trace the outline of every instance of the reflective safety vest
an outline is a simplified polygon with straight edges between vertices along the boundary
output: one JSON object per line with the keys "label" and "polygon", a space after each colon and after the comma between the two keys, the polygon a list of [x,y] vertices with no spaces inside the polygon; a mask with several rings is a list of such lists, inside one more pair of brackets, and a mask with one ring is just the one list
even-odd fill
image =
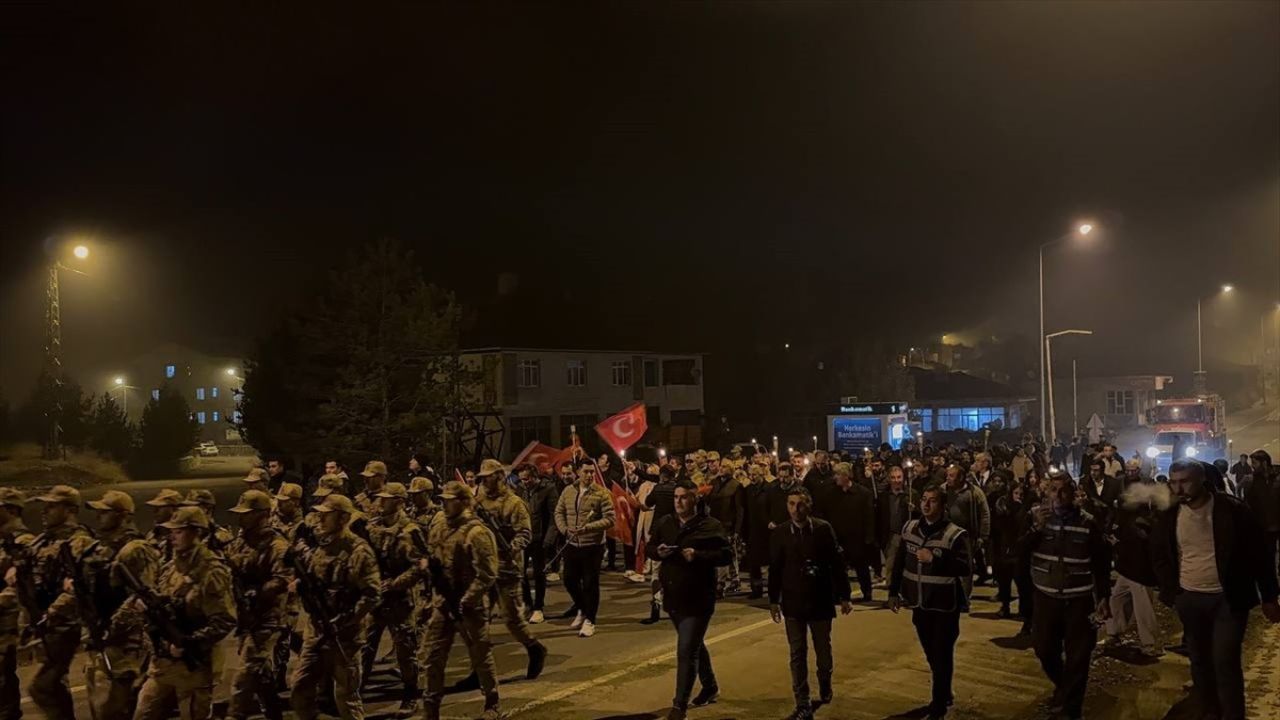
{"label": "reflective safety vest", "polygon": [[953,552],[958,542],[965,542],[965,530],[953,522],[949,522],[941,534],[926,539],[920,532],[920,519],[913,519],[904,526],[901,538],[906,549],[901,594],[906,607],[930,611],[955,612],[963,610],[963,586],[957,576],[931,574],[932,562],[920,563],[916,552],[922,548],[944,553]]}
{"label": "reflective safety vest", "polygon": [[1041,531],[1041,536],[1033,550],[1031,558],[1031,573],[1034,586],[1042,592],[1054,598],[1068,599],[1092,595],[1095,591],[1090,551],[1091,517],[1086,512],[1065,521],[1052,516]]}

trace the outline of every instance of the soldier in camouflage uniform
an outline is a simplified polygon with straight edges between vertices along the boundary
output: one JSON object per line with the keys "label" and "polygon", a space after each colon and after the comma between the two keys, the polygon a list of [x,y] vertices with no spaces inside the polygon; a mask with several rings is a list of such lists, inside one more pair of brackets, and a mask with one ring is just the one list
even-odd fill
{"label": "soldier in camouflage uniform", "polygon": [[413,478],[407,490],[410,502],[405,510],[425,532],[434,516],[440,510],[440,506],[433,501],[434,483],[428,478],[419,476]]}
{"label": "soldier in camouflage uniform", "polygon": [[302,559],[308,582],[317,587],[336,616],[325,619],[336,624],[337,638],[327,637],[322,619],[309,617],[299,663],[293,681],[292,706],[300,720],[314,720],[317,716],[317,687],[324,675],[331,675],[334,681],[334,697],[341,720],[363,720],[364,710],[360,694],[361,655],[366,619],[378,604],[381,580],[377,562],[368,543],[352,533],[348,526],[356,511],[351,501],[343,495],[328,493],[313,512],[318,515],[316,547],[307,550]]}
{"label": "soldier in camouflage uniform", "polygon": [[[284,483],[275,497],[275,511],[271,518],[272,528],[283,537],[290,545],[296,540],[298,529],[302,526],[304,519],[301,509],[303,491],[300,485],[292,483]],[[300,609],[298,598],[292,593],[287,593],[284,625],[276,645],[275,658],[276,687],[280,690],[284,690],[287,684],[286,672],[290,653],[301,648],[301,638],[296,633]]]}
{"label": "soldier in camouflage uniform", "polygon": [[491,522],[490,529],[503,537],[506,543],[498,543],[499,561],[496,587],[498,603],[505,618],[506,627],[513,638],[525,646],[529,657],[527,679],[535,679],[541,673],[547,653],[546,648],[533,637],[520,609],[521,585],[524,569],[525,549],[531,541],[531,521],[528,507],[505,482],[506,468],[497,460],[485,459],[477,476],[480,482],[478,505],[487,517],[485,522]]}
{"label": "soldier in camouflage uniform", "polygon": [[[239,516],[240,533],[226,548],[225,555],[231,571],[237,608],[237,628],[239,665],[233,678],[228,716],[233,720],[244,720],[255,711],[255,704],[260,702],[266,720],[281,720],[283,714],[277,692],[277,648],[286,626],[289,576],[284,561],[288,546],[286,539],[272,527],[272,497],[261,491],[249,490],[243,493],[238,503],[231,511]],[[289,659],[286,648],[284,659]]]}
{"label": "soldier in camouflage uniform", "polygon": [[[201,507],[186,506],[178,509],[164,527],[169,530],[173,557],[160,569],[154,591],[158,597],[172,603],[181,624],[191,630],[183,644],[173,644],[149,621],[152,658],[147,677],[139,694],[135,720],[167,720],[173,706],[177,705],[182,720],[207,720],[211,717],[214,680],[213,647],[236,626],[236,612],[232,592],[231,575],[226,562],[206,545],[204,538],[210,523]],[[125,611],[145,614],[141,600],[134,598],[127,603]]]}
{"label": "soldier in camouflage uniform", "polygon": [[354,499],[355,506],[365,515],[370,517],[377,514],[376,495],[381,492],[386,483],[387,471],[385,463],[381,461],[375,460],[369,462],[361,473],[365,483],[365,490],[357,495]]}
{"label": "soldier in camouflage uniform", "polygon": [[30,684],[29,694],[49,720],[74,720],[73,702],[66,680],[70,665],[80,642],[81,630],[75,596],[63,588],[67,575],[60,558],[62,544],[68,543],[73,557],[81,557],[94,541],[92,534],[77,521],[81,502],[80,493],[72,487],[59,485],[34,500],[44,504],[43,514],[44,530],[30,545],[33,562],[32,570],[37,591],[37,608],[27,607],[33,626],[42,628],[45,659]]}
{"label": "soldier in camouflage uniform", "polygon": [[202,509],[208,521],[208,532],[204,539],[205,545],[214,552],[222,552],[235,537],[235,533],[229,528],[218,524],[215,519],[216,499],[211,491],[204,489],[194,489],[189,491],[187,496],[181,505],[198,507]]}
{"label": "soldier in camouflage uniform", "polygon": [[393,482],[385,485],[377,495],[379,514],[371,519],[367,526],[369,537],[381,574],[381,600],[371,617],[363,655],[363,678],[368,679],[384,629],[390,633],[404,689],[397,715],[408,718],[417,712],[419,695],[418,668],[415,655],[419,640],[412,625],[416,599],[415,590],[421,579],[417,564],[420,557],[410,534],[423,532],[402,510],[408,493],[402,483]]}
{"label": "soldier in camouflage uniform", "polygon": [[171,489],[161,489],[153,499],[147,501],[146,504],[154,509],[153,528],[146,534],[145,538],[160,555],[163,561],[167,561],[171,556],[168,540],[168,531],[163,524],[169,521],[178,508],[182,505],[183,499],[180,493]]}
{"label": "soldier in camouflage uniform", "polygon": [[94,720],[129,720],[135,714],[137,693],[146,656],[145,625],[139,622],[136,614],[122,610],[129,593],[121,565],[147,586],[154,584],[161,562],[160,553],[146,541],[133,522],[135,506],[131,496],[119,491],[107,491],[99,501],[89,501],[88,506],[98,512],[98,542],[77,562],[81,585],[91,590],[90,598],[79,598],[83,610],[87,602],[103,626],[101,642],[100,650],[90,653],[85,669],[90,711]]}
{"label": "soldier in camouflage uniform", "polygon": [[462,636],[485,699],[484,720],[501,719],[494,661],[488,628],[484,599],[497,580],[498,561],[494,535],[472,511],[473,493],[463,482],[451,481],[445,487],[441,497],[444,509],[433,521],[428,533],[429,558],[427,564],[433,574],[433,611],[427,628],[424,709],[424,720],[438,720],[444,687],[444,672],[455,633]]}
{"label": "soldier in camouflage uniform", "polygon": [[21,608],[15,587],[17,554],[25,554],[34,538],[22,522],[22,512],[26,499],[20,491],[10,488],[0,488],[0,578],[4,578],[3,588],[0,592],[0,720],[18,720],[21,716],[21,696],[17,674],[17,653],[21,632]]}
{"label": "soldier in camouflage uniform", "polygon": [[291,483],[284,483],[274,497],[275,503],[274,511],[271,517],[271,527],[292,543],[294,539],[298,528],[303,523],[303,516],[301,511],[303,492],[301,485]]}
{"label": "soldier in camouflage uniform", "polygon": [[266,493],[270,495],[269,485],[270,475],[265,469],[259,468],[252,468],[242,481],[245,485],[245,490],[257,490]]}

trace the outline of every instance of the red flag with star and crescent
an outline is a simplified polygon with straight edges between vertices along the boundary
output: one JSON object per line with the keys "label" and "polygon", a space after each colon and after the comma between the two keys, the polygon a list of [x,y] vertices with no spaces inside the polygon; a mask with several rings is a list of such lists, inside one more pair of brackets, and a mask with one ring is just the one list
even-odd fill
{"label": "red flag with star and crescent", "polygon": [[629,448],[640,440],[647,430],[647,418],[645,404],[637,403],[619,413],[604,420],[595,426],[596,431],[604,441],[608,445],[620,456]]}

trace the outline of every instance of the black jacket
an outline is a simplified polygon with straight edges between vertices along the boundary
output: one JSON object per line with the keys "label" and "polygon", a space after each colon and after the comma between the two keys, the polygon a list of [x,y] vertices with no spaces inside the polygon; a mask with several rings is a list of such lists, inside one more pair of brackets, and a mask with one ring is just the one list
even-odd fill
{"label": "black jacket", "polygon": [[1121,497],[1123,493],[1123,481],[1119,478],[1104,477],[1103,492],[1099,494],[1091,477],[1086,476],[1080,480],[1080,485],[1083,489],[1089,502],[1085,509],[1097,518],[1104,530],[1110,526],[1115,510],[1119,506]]}
{"label": "black jacket", "polygon": [[[724,527],[714,518],[696,515],[682,527],[677,517],[673,513],[654,523],[648,545],[653,557],[660,560],[659,580],[662,587],[664,607],[672,617],[707,616],[713,614],[716,594],[716,568],[731,563],[732,553]],[[658,547],[664,544],[683,548],[691,548],[695,551],[693,560],[689,561],[678,551],[664,558],[658,556]]]}
{"label": "black jacket", "polygon": [[676,482],[663,482],[659,481],[645,498],[645,506],[653,509],[652,526],[656,526],[661,519],[674,513],[674,492],[677,486]]}
{"label": "black jacket", "polygon": [[762,567],[768,564],[771,532],[769,528],[772,496],[778,484],[774,482],[754,482],[743,489],[745,512],[745,519],[743,536],[747,547],[746,560],[749,567],[754,568]]}
{"label": "black jacket", "polygon": [[528,487],[522,483],[517,487],[517,494],[525,503],[529,510],[531,525],[531,542],[551,545],[555,542],[558,532],[554,521],[555,509],[559,496],[559,485],[554,479],[541,478],[534,484]]}
{"label": "black jacket", "polygon": [[[900,494],[888,492],[880,496],[879,501],[876,505],[876,541],[880,548],[887,547],[890,537],[901,532],[906,523],[915,516],[915,510],[912,506],[909,496],[918,499],[919,495],[913,492],[909,493],[905,491]],[[895,506],[897,510],[897,516],[902,522],[896,526],[891,520]]]}
{"label": "black jacket", "polygon": [[[1213,527],[1216,561],[1219,579],[1230,606],[1238,612],[1244,612],[1259,604],[1259,598],[1265,602],[1275,602],[1279,594],[1275,569],[1266,565],[1268,556],[1264,553],[1262,534],[1255,517],[1243,503],[1225,494],[1214,494]],[[1158,581],[1160,600],[1169,606],[1182,591],[1180,585],[1180,562],[1176,529],[1180,506],[1176,505],[1158,515],[1151,537],[1152,566]]]}
{"label": "black jacket", "polygon": [[847,574],[847,567],[834,533],[829,523],[817,518],[811,518],[810,525],[798,528],[790,521],[774,529],[771,545],[768,587],[770,604],[780,604],[784,617],[810,621],[832,620],[835,616],[835,605],[851,598],[851,588]]}
{"label": "black jacket", "polygon": [[836,490],[834,476],[831,470],[824,471],[814,466],[805,475],[802,484],[809,492],[813,501],[813,514],[820,518],[826,518],[828,496]]}
{"label": "black jacket", "polygon": [[1253,514],[1259,526],[1264,532],[1280,532],[1280,477],[1271,467],[1252,473],[1252,479],[1245,490],[1243,499]]}
{"label": "black jacket", "polygon": [[852,484],[848,490],[842,490],[838,486],[828,496],[828,509],[827,520],[831,525],[837,540],[849,561],[861,561],[866,559],[867,548],[875,543],[875,515],[871,493],[860,485]]}
{"label": "black jacket", "polygon": [[710,493],[704,497],[710,516],[717,519],[728,533],[736,535],[741,532],[744,516],[742,487],[738,481],[728,474],[724,474],[714,479]]}
{"label": "black jacket", "polygon": [[1155,587],[1158,581],[1151,562],[1151,544],[1150,537],[1153,524],[1154,511],[1143,505],[1136,507],[1127,507],[1123,505],[1115,512],[1113,532],[1116,542],[1114,549],[1115,567],[1117,573],[1148,587]]}

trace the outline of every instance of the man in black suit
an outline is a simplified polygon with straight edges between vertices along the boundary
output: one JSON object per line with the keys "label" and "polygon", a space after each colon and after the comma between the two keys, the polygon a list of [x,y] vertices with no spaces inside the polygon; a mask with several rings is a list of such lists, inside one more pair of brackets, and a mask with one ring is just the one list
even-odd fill
{"label": "man in black suit", "polygon": [[1216,468],[1185,457],[1171,464],[1168,484],[1178,502],[1174,507],[1160,514],[1152,534],[1152,564],[1159,583],[1159,599],[1177,610],[1184,629],[1184,639],[1191,662],[1191,672],[1204,717],[1218,717],[1222,720],[1244,720],[1244,686],[1241,659],[1243,640],[1250,610],[1261,602],[1263,614],[1271,623],[1280,623],[1280,596],[1275,567],[1267,565],[1260,526],[1247,506],[1230,496],[1210,490],[1210,475],[1218,473]]}
{"label": "man in black suit", "polygon": [[787,496],[789,521],[773,530],[768,587],[771,617],[775,623],[785,623],[790,650],[790,666],[796,709],[787,720],[813,720],[808,677],[808,636],[812,636],[816,656],[820,699],[823,704],[831,702],[833,666],[831,643],[831,624],[835,617],[835,606],[839,605],[843,615],[852,612],[851,593],[846,564],[834,532],[829,523],[811,516],[812,500],[807,490],[795,486]]}
{"label": "man in black suit", "polygon": [[1080,484],[1086,499],[1083,508],[1093,515],[1103,532],[1107,533],[1111,527],[1115,511],[1119,504],[1123,489],[1123,483],[1121,479],[1107,475],[1105,471],[1105,461],[1100,455],[1089,461],[1087,477]]}

